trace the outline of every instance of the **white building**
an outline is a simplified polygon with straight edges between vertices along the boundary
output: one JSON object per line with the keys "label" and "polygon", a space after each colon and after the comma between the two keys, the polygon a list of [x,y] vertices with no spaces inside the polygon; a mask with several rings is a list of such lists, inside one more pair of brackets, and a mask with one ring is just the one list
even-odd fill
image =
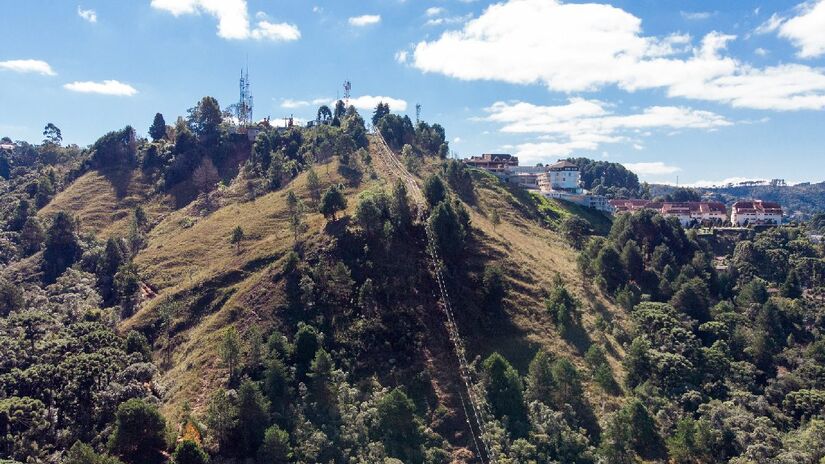
{"label": "white building", "polygon": [[738,201],[733,204],[731,214],[731,223],[738,226],[749,225],[764,224],[777,225],[782,224],[783,216],[783,211],[781,207],[778,203],[759,200],[751,201]]}
{"label": "white building", "polygon": [[653,210],[666,217],[676,217],[683,226],[689,226],[693,224],[722,224],[728,219],[725,205],[718,202],[656,202],[639,199],[615,199],[609,201],[616,213],[633,212],[645,209]]}
{"label": "white building", "polygon": [[582,190],[578,193],[572,193],[568,191],[560,190],[544,190],[540,193],[547,198],[552,198],[566,201],[590,208],[609,213],[613,213],[613,208],[608,199],[602,195],[593,195]]}
{"label": "white building", "polygon": [[570,161],[562,160],[556,163],[551,165],[546,168],[547,181],[551,190],[579,191],[580,186],[580,172],[578,166]]}

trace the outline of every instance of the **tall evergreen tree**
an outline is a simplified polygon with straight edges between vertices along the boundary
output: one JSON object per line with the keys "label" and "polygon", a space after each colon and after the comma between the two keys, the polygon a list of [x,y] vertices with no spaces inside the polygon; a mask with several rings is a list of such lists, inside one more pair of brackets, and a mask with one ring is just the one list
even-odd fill
{"label": "tall evergreen tree", "polygon": [[415,406],[411,399],[401,390],[396,387],[379,401],[377,414],[378,418],[378,431],[387,454],[391,457],[399,459],[406,463],[420,463],[424,460],[421,445],[422,438],[419,429],[418,421],[415,416]]}
{"label": "tall evergreen tree", "polygon": [[129,464],[159,464],[166,461],[162,453],[166,448],[165,431],[166,425],[165,420],[155,407],[147,404],[139,399],[131,399],[119,405],[115,418],[115,427],[109,442],[109,447],[112,452]]}
{"label": "tall evergreen tree", "polygon": [[240,438],[240,451],[244,457],[253,457],[262,443],[269,420],[268,412],[269,404],[256,383],[248,379],[241,384],[238,393],[238,434]]}
{"label": "tall evergreen tree", "polygon": [[68,213],[61,211],[54,216],[51,224],[48,230],[45,244],[43,268],[46,282],[52,282],[69,267],[72,266],[79,257],[81,250],[79,242],[75,232],[75,221]]}
{"label": "tall evergreen tree", "polygon": [[149,129],[149,134],[155,142],[166,137],[166,123],[162,114],[160,113],[156,113],[152,124]]}
{"label": "tall evergreen tree", "polygon": [[497,353],[492,353],[483,363],[483,369],[488,399],[494,415],[500,419],[504,419],[511,433],[517,436],[522,436],[526,431],[526,412],[523,400],[523,387],[518,373],[503,356]]}

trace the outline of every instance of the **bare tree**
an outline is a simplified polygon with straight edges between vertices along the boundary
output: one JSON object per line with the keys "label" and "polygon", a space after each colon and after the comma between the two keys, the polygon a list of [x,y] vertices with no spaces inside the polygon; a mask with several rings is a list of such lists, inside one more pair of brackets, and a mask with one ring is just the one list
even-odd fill
{"label": "bare tree", "polygon": [[207,193],[212,190],[220,179],[219,173],[210,158],[205,157],[193,173],[192,180],[198,191]]}

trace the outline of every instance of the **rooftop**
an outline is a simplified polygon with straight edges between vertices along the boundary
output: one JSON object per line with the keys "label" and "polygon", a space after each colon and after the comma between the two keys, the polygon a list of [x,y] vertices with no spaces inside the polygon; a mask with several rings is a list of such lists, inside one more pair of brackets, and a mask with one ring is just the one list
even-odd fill
{"label": "rooftop", "polygon": [[570,161],[565,160],[561,160],[547,167],[550,170],[557,170],[574,169],[578,170],[578,166]]}

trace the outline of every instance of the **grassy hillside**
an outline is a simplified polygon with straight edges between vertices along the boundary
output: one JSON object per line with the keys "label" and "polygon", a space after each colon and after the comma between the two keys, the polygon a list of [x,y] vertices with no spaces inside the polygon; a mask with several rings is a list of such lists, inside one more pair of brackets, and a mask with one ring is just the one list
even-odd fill
{"label": "grassy hillside", "polygon": [[[174,212],[165,217],[149,234],[148,246],[137,255],[135,262],[146,282],[157,294],[152,299],[145,302],[137,313],[123,324],[123,330],[138,327],[158,332],[157,348],[159,364],[168,370],[163,374],[169,388],[166,400],[168,411],[178,411],[184,401],[190,401],[196,410],[200,410],[208,396],[227,375],[218,365],[217,346],[223,329],[234,323],[243,334],[253,324],[264,330],[277,324],[278,315],[272,311],[283,305],[283,294],[275,275],[282,259],[293,247],[293,236],[288,227],[284,188],[248,202],[233,203],[203,217],[196,215],[192,206]],[[316,169],[324,187],[342,182],[335,162]],[[320,235],[325,223],[320,213],[307,214],[305,237]],[[304,173],[287,186],[307,204],[311,203]],[[237,247],[229,243],[232,232],[237,225],[242,226],[246,239]],[[368,185],[346,191],[351,200]],[[165,316],[170,300],[177,303],[169,316]],[[163,338],[167,330],[172,338]],[[350,201],[351,210],[356,201]]]}
{"label": "grassy hillside", "polygon": [[[503,355],[524,374],[537,349],[541,348],[561,356],[568,356],[586,372],[582,362],[583,355],[591,343],[601,343],[612,356],[611,363],[618,379],[620,374],[618,363],[623,353],[621,346],[612,335],[596,327],[598,317],[609,322],[608,327],[616,327],[620,333],[627,325],[626,314],[614,307],[583,279],[576,266],[576,253],[554,229],[569,215],[579,215],[589,221],[595,231],[609,230],[609,219],[600,213],[566,202],[540,197],[502,183],[496,177],[483,173],[474,173],[475,199],[466,205],[471,214],[474,238],[464,277],[455,279],[465,283],[454,296],[455,304],[464,305],[461,309],[464,336],[472,352],[483,358],[495,351]],[[544,306],[544,301],[558,275],[580,302],[582,315],[582,330],[567,339],[560,337]],[[478,295],[484,268],[491,265],[499,265],[508,281],[509,290],[505,307],[507,315],[502,318],[492,317],[477,305]],[[588,390],[596,404],[614,402],[611,398],[604,396],[599,387],[591,386]],[[489,218],[494,208],[500,216],[500,224],[494,226]]]}
{"label": "grassy hillside", "polygon": [[[163,370],[162,378],[167,387],[164,410],[175,418],[186,401],[198,412],[203,410],[211,392],[226,380],[226,374],[216,351],[223,329],[233,324],[243,335],[252,325],[266,332],[273,327],[287,334],[293,333],[286,308],[281,267],[293,244],[285,204],[286,191],[291,189],[307,204],[311,203],[304,173],[283,189],[249,201],[232,201],[209,214],[201,215],[193,205],[167,214],[149,233],[147,246],[134,259],[146,284],[155,292],[122,327],[123,332],[136,327],[154,335],[156,360]],[[606,343],[615,368],[622,354],[618,342],[595,326],[597,317],[610,322],[609,327],[625,325],[624,315],[594,293],[576,272],[575,253],[552,228],[568,214],[580,214],[593,222],[595,230],[604,229],[607,219],[563,202],[536,199],[486,176],[477,176],[475,201],[467,205],[473,223],[473,236],[465,266],[448,278],[461,330],[472,356],[485,357],[495,351],[502,353],[523,373],[539,347],[570,358],[583,367],[582,356],[590,342]],[[410,292],[400,304],[419,307],[417,318],[430,336],[419,361],[428,368],[435,400],[457,414],[455,363],[430,281],[424,281],[419,292]],[[582,303],[582,329],[575,339],[562,340],[546,313],[543,301],[557,274]],[[509,289],[504,306],[506,314],[485,314],[478,290],[485,266],[498,265],[504,271]],[[304,249],[332,247],[338,232],[324,229],[329,226],[319,213],[307,214],[307,228],[301,239]],[[376,162],[377,178],[346,189],[350,214],[355,209],[359,192],[388,185],[395,179]],[[335,162],[316,167],[324,187],[343,182]],[[595,405],[616,402],[596,387],[587,387]],[[229,243],[232,230],[240,224],[247,236],[238,249]],[[502,222],[494,228],[488,217],[493,208],[498,209]],[[386,359],[370,358],[379,374]],[[425,166],[422,174],[438,169],[437,162]],[[76,189],[89,184],[91,179],[82,178]],[[100,204],[117,205],[111,198]]]}
{"label": "grassy hillside", "polygon": [[152,198],[153,186],[146,181],[142,172],[138,169],[133,170],[100,172],[96,170],[87,172],[54,197],[38,214],[42,217],[51,215],[59,211],[70,211],[79,219],[82,230],[95,233],[104,238],[115,235],[125,236],[128,232],[130,215],[136,206],[140,205],[145,209],[150,219],[155,218],[169,211],[168,201],[163,198]]}

